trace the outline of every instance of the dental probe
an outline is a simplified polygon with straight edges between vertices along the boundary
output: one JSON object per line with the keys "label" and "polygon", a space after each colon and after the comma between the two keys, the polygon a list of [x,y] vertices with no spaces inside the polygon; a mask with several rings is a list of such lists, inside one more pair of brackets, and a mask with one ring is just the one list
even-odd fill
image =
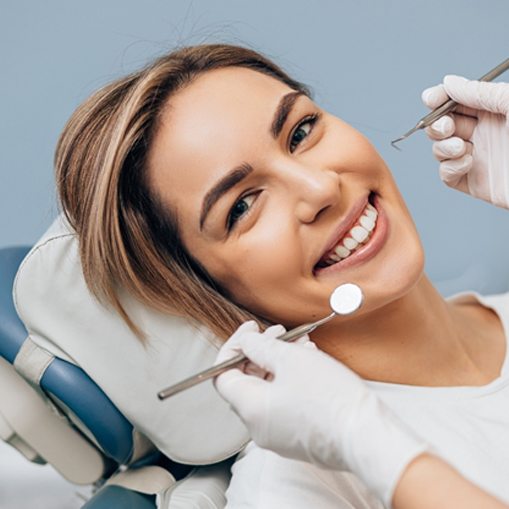
{"label": "dental probe", "polygon": [[[330,306],[333,312],[327,316],[317,321],[299,326],[277,337],[277,339],[289,342],[295,340],[312,331],[331,320],[335,315],[347,315],[356,311],[363,304],[363,294],[361,290],[357,285],[350,283],[346,283],[337,287],[332,294],[329,301]],[[158,394],[158,399],[163,400],[193,386],[218,375],[229,369],[237,367],[241,365],[249,359],[244,354],[239,354],[228,360],[203,371],[161,391]]]}
{"label": "dental probe", "polygon": [[[402,150],[395,145],[405,139],[418,130],[427,127],[440,118],[454,110],[459,105],[454,100],[450,99],[422,118],[418,122],[414,127],[400,137],[392,141],[391,140],[391,145],[398,150]],[[507,70],[509,67],[509,57],[478,80],[487,82],[491,81]]]}

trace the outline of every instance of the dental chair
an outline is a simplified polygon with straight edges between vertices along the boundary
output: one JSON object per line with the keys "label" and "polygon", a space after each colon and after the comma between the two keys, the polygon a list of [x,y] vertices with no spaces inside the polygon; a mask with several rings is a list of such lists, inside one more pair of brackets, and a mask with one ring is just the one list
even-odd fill
{"label": "dental chair", "polygon": [[0,438],[34,463],[49,464],[71,483],[93,486],[93,496],[82,506],[87,509],[150,508],[178,509],[186,507],[216,509],[224,507],[232,459],[248,440],[247,432],[238,418],[217,394],[209,382],[163,402],[157,400],[156,391],[212,364],[220,343],[210,332],[181,318],[161,315],[124,296],[122,302],[148,335],[149,345],[142,345],[115,313],[101,304],[89,293],[82,276],[75,234],[60,216],[34,247],[15,247],[0,249]]}
{"label": "dental chair", "polygon": [[[158,391],[212,365],[220,343],[206,328],[179,317],[164,315],[147,308],[126,295],[120,294],[123,305],[149,338],[145,344],[139,341],[115,312],[100,303],[89,293],[82,274],[76,235],[60,215],[34,247],[0,248],[0,439],[12,446],[31,462],[50,465],[66,479],[75,484],[93,486],[93,495],[84,505],[84,509],[155,509],[219,509],[224,507],[232,460],[248,441],[247,430],[208,381],[162,402],[157,397]],[[497,284],[506,284],[508,267],[506,263],[503,268],[494,272],[497,279],[484,266],[476,265],[459,277],[437,283],[444,296],[469,287],[486,293],[499,291]]]}

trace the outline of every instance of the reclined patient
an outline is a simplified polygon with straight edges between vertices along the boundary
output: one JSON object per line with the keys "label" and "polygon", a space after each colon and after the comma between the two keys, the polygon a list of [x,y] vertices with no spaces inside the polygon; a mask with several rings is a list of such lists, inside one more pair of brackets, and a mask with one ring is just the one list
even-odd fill
{"label": "reclined patient", "polygon": [[[366,299],[358,314],[337,318],[311,335],[316,345],[366,379],[387,405],[466,477],[502,499],[509,500],[506,478],[509,471],[509,387],[506,336],[509,325],[509,294],[484,297],[472,291],[444,300],[423,272],[424,254],[417,230],[388,167],[367,139],[349,125],[315,105],[307,88],[286,75],[277,65],[249,49],[225,45],[205,45],[181,49],[162,57],[144,69],[102,88],[75,111],[59,140],[56,156],[56,177],[62,208],[79,237],[81,262],[88,286],[98,299],[114,307],[143,344],[151,341],[122,304],[120,292],[127,292],[143,303],[165,313],[184,315],[203,324],[225,340],[246,320],[256,320],[263,327],[279,323],[288,328],[328,315],[328,296],[340,283],[353,281],[362,288]],[[349,472],[334,472],[277,456],[250,443],[237,459],[228,493],[228,507],[293,508],[383,507],[382,502]]]}

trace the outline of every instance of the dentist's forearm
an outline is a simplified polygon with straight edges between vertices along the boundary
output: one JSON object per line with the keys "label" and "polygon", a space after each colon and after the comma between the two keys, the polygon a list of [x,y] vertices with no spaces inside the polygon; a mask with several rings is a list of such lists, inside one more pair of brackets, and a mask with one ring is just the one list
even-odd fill
{"label": "dentist's forearm", "polygon": [[455,469],[439,458],[428,454],[422,454],[410,463],[404,472],[394,492],[392,503],[394,509],[448,509],[452,508],[473,509],[508,509],[509,505],[502,502],[473,484],[460,475]]}

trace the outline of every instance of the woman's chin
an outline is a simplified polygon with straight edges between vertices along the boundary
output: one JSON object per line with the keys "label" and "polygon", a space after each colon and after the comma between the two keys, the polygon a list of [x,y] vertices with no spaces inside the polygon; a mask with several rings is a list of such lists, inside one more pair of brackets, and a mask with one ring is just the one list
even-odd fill
{"label": "woman's chin", "polygon": [[364,293],[364,303],[358,314],[363,314],[383,306],[408,294],[420,280],[424,274],[425,257],[423,247],[417,232],[411,225],[391,225],[393,228],[380,229],[378,238],[375,238],[376,230],[373,235],[375,243],[371,246],[367,245],[372,250],[360,254],[367,255],[365,259],[358,259],[357,263],[341,268],[341,263],[329,267],[315,279],[321,287],[321,292],[329,294],[333,291],[335,287],[347,282],[356,283]]}

